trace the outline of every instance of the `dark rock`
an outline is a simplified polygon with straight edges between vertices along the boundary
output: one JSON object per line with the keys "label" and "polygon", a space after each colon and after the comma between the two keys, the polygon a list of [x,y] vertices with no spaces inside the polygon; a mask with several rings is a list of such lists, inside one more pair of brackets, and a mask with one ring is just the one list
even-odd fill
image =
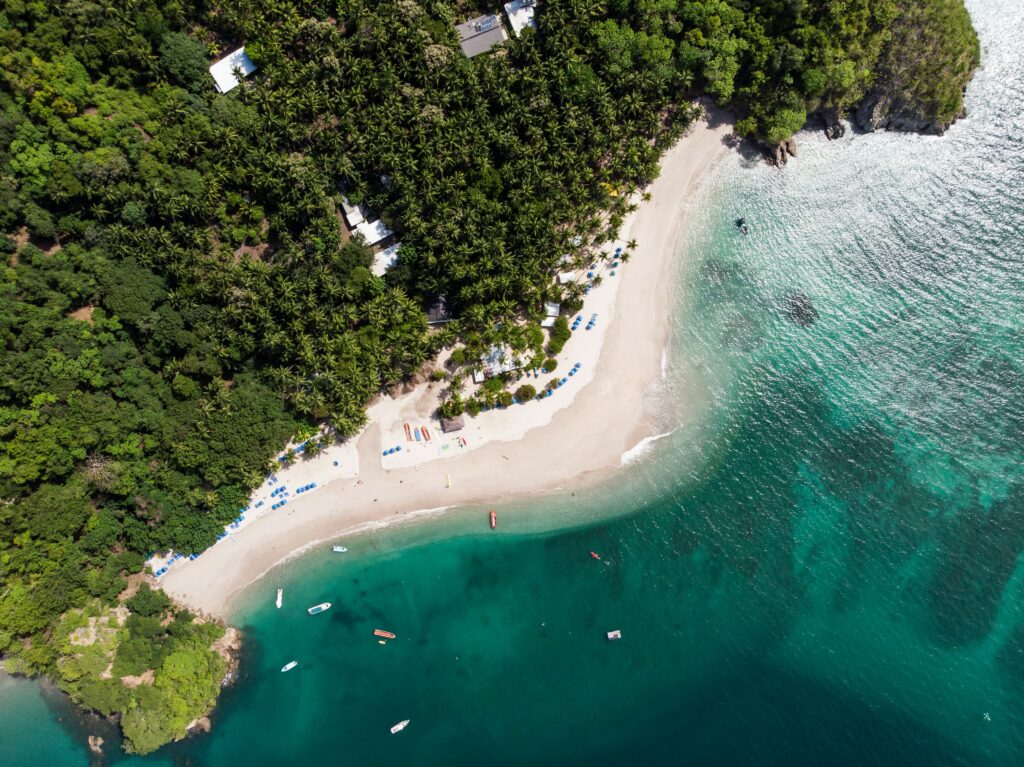
{"label": "dark rock", "polygon": [[834,109],[823,110],[820,116],[824,124],[824,132],[827,139],[832,140],[840,138],[845,134],[846,128],[841,119],[838,110]]}
{"label": "dark rock", "polygon": [[786,298],[785,310],[789,318],[796,324],[802,327],[809,327],[817,321],[819,315],[810,298],[805,294],[797,291]]}

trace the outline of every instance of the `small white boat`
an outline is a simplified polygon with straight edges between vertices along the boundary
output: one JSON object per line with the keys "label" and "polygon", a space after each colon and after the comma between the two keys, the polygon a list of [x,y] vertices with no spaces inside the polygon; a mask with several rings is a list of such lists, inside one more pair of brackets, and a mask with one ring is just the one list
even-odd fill
{"label": "small white boat", "polygon": [[291,661],[281,668],[281,673],[287,672],[291,670],[297,666],[297,661]]}
{"label": "small white boat", "polygon": [[307,613],[311,615],[315,615],[323,612],[327,610],[331,607],[331,603],[325,602],[314,606],[307,609]]}
{"label": "small white boat", "polygon": [[390,728],[390,733],[394,734],[403,730],[407,727],[411,720],[403,720]]}
{"label": "small white boat", "polygon": [[615,630],[607,632],[607,636],[608,640],[616,640],[621,639],[622,633],[621,635],[621,630]]}
{"label": "small white boat", "polygon": [[281,608],[283,599],[283,588],[278,588],[276,598],[276,606],[279,610]]}
{"label": "small white boat", "polygon": [[336,553],[344,553],[348,551],[346,547],[338,545],[332,546],[332,551]]}

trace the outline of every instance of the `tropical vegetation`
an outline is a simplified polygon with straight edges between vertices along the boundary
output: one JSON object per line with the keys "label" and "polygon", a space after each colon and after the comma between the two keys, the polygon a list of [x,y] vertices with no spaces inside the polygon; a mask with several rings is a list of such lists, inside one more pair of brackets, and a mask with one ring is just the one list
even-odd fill
{"label": "tropical vegetation", "polygon": [[[849,111],[886,76],[899,84],[904,103],[921,103],[943,119],[959,113],[961,88],[977,60],[977,43],[960,0],[542,0],[533,29],[489,55],[466,59],[453,26],[480,9],[438,0],[67,0],[6,0],[0,12],[0,400],[0,652],[14,671],[52,674],[82,705],[120,717],[130,748],[142,753],[182,734],[185,723],[211,705],[223,666],[208,650],[216,631],[142,591],[118,613],[125,580],[155,551],[199,552],[213,543],[292,438],[316,436],[307,451],[360,429],[368,400],[451,345],[448,411],[463,410],[459,388],[480,357],[499,346],[551,371],[568,331],[562,318],[549,339],[539,330],[546,301],[578,308],[582,289],[554,285],[556,270],[589,262],[614,233],[630,208],[629,192],[656,178],[659,154],[685,131],[699,112],[689,98],[703,92],[740,113],[739,130],[769,142],[789,135],[817,110]],[[341,194],[378,212],[402,239],[399,262],[383,279],[371,273],[372,251],[340,223]],[[243,43],[259,71],[227,95],[214,91],[208,64]],[[501,378],[474,397],[470,411],[513,402]],[[429,329],[424,312],[442,296],[456,320]],[[68,637],[100,622],[104,639],[87,651]],[[151,672],[154,681],[129,688],[115,680]]]}

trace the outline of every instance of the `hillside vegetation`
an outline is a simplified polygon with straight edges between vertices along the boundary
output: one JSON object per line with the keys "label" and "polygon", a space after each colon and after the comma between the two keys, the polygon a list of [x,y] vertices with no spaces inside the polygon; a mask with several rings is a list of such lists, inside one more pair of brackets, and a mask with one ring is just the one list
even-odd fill
{"label": "hillside vegetation", "polygon": [[[316,436],[306,451],[361,428],[367,401],[445,347],[458,343],[456,362],[468,369],[496,342],[543,361],[547,341],[539,326],[545,301],[578,302],[579,289],[557,287],[551,277],[566,256],[582,264],[601,248],[629,210],[628,193],[656,178],[658,157],[697,116],[689,98],[703,92],[740,113],[739,130],[771,143],[789,136],[817,111],[850,112],[870,94],[877,121],[906,114],[943,126],[961,111],[960,93],[978,59],[977,43],[960,0],[540,0],[536,28],[489,55],[465,59],[453,27],[475,11],[439,0],[67,0],[61,3],[7,0],[0,12],[0,391],[0,650],[13,670],[54,675],[85,706],[121,715],[130,748],[145,752],[180,734],[184,722],[212,700],[218,664],[206,654],[210,631],[176,619],[164,633],[142,618],[111,629],[105,652],[117,669],[153,669],[155,684],[123,689],[104,675],[100,657],[68,646],[70,624],[111,610],[130,575],[155,551],[201,552],[233,518],[291,438]],[[371,274],[372,253],[339,225],[341,191],[381,214],[403,241],[399,264],[383,278]],[[228,95],[215,93],[208,64],[243,43],[260,71]],[[457,320],[429,331],[424,311],[443,295]],[[512,399],[500,380],[483,394],[498,403]],[[204,681],[196,690],[162,683],[191,675]]]}

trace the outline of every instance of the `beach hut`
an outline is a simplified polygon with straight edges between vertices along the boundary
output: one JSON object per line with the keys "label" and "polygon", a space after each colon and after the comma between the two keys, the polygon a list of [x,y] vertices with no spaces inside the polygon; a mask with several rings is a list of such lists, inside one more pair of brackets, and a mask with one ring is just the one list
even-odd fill
{"label": "beach hut", "polygon": [[462,24],[455,26],[460,38],[460,45],[465,55],[470,58],[489,51],[494,47],[508,39],[506,32],[499,16],[494,13],[474,18]]}
{"label": "beach hut", "polygon": [[453,418],[446,418],[441,420],[441,426],[442,432],[447,433],[458,431],[464,428],[464,417],[460,415]]}
{"label": "beach hut", "polygon": [[247,76],[258,69],[245,52],[243,46],[211,65],[209,71],[215,82],[217,91],[221,93],[226,93],[237,87],[240,81],[236,74],[237,70],[243,77]]}
{"label": "beach hut", "polygon": [[528,27],[536,29],[536,25],[534,17],[536,4],[535,0],[514,0],[511,2],[504,4],[504,9],[515,36],[521,36],[522,31]]}
{"label": "beach hut", "polygon": [[541,327],[545,328],[549,328],[554,326],[556,320],[560,314],[561,308],[560,303],[550,302],[545,302],[545,318],[541,323]]}

